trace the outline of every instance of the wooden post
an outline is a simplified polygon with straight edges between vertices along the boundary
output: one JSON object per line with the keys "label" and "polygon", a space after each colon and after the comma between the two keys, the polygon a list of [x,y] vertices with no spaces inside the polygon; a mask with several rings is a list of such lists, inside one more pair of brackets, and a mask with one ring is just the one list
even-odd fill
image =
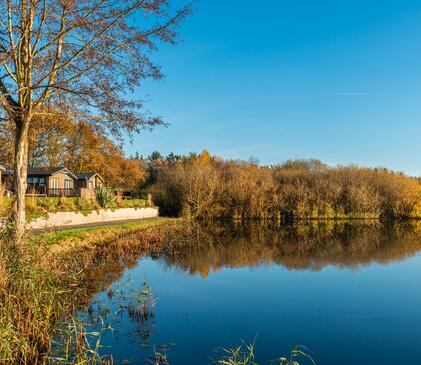
{"label": "wooden post", "polygon": [[152,194],[148,193],[148,198],[147,196],[148,200],[148,206],[151,207],[153,206],[152,199]]}

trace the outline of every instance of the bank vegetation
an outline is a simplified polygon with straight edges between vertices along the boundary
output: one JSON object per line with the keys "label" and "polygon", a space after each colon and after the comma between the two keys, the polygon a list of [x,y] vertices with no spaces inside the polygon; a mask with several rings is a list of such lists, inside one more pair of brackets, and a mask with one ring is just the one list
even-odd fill
{"label": "bank vegetation", "polygon": [[161,213],[173,216],[185,216],[201,219],[274,219],[278,220],[362,218],[377,219],[405,219],[421,217],[421,187],[420,180],[385,168],[367,168],[354,165],[330,167],[317,160],[292,160],[276,165],[264,166],[248,161],[225,161],[217,157],[212,157],[206,151],[201,154],[169,159],[158,159],[149,163],[149,185],[145,188],[152,193]]}
{"label": "bank vegetation", "polygon": [[[53,341],[56,337],[60,322],[79,308],[93,295],[107,286],[119,277],[125,268],[135,264],[141,255],[154,253],[165,248],[170,249],[179,232],[183,229],[179,222],[168,219],[154,219],[120,226],[82,229],[46,233],[28,238],[27,250],[19,254],[11,241],[4,236],[0,240],[0,364],[80,364],[77,359],[82,358],[80,353],[67,353],[67,361],[61,362],[51,351]],[[86,364],[105,363],[96,361],[98,355],[78,344],[77,351],[83,352]],[[78,341],[78,338],[73,338],[73,343]]]}

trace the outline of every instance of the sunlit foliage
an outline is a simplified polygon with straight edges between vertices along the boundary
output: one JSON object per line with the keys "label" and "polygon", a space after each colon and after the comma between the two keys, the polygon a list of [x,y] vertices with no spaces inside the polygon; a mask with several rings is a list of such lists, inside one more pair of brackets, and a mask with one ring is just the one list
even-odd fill
{"label": "sunlit foliage", "polygon": [[262,219],[281,219],[285,220],[298,219],[348,218],[407,218],[420,216],[421,186],[419,180],[384,168],[366,168],[353,165],[330,167],[316,160],[303,160],[289,161],[275,166],[260,166],[254,162],[238,161],[225,161],[216,157],[212,157],[206,151],[198,155],[194,154],[170,161],[160,157],[159,164],[153,162],[150,166],[150,175],[154,177],[149,188],[153,193],[162,213],[172,215],[182,215],[197,218]]}

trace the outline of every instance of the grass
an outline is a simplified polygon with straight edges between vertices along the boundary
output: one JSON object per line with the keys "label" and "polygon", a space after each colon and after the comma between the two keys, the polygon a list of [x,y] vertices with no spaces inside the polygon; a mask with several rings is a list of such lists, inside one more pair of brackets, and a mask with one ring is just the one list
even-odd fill
{"label": "grass", "polygon": [[[140,255],[160,250],[166,245],[170,245],[173,235],[183,229],[180,221],[167,219],[152,219],[118,226],[87,228],[53,232],[47,232],[29,237],[25,250],[14,247],[13,243],[5,238],[0,243],[0,339],[0,363],[21,364],[48,363],[51,349],[51,342],[59,321],[79,307],[96,291],[102,289],[101,280],[112,267],[117,276],[128,263],[137,261]],[[87,357],[86,364],[97,364],[99,360],[98,356]],[[84,348],[89,353],[95,350],[78,346],[79,352]],[[112,274],[108,274],[107,279],[112,280]],[[70,364],[79,362],[64,362]]]}
{"label": "grass", "polygon": [[129,199],[127,200],[121,200],[117,202],[118,206],[121,208],[144,208],[149,207],[148,201],[144,199]]}
{"label": "grass", "polygon": [[129,233],[133,230],[146,226],[150,227],[164,223],[174,221],[174,219],[162,218],[147,218],[133,222],[108,226],[85,227],[79,228],[44,232],[40,234],[33,234],[29,239],[34,242],[38,241],[42,241],[45,243],[53,243],[57,244],[66,239],[87,238],[94,232],[101,233],[109,233],[114,232]]}

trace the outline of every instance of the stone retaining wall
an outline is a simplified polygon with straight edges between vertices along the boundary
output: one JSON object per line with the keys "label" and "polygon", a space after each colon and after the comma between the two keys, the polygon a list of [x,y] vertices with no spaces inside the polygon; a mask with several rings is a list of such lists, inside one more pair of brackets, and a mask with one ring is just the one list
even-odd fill
{"label": "stone retaining wall", "polygon": [[89,224],[113,222],[117,221],[132,220],[147,218],[157,217],[159,213],[157,208],[120,208],[122,209],[93,211],[86,215],[78,212],[63,212],[51,213],[45,218],[38,218],[35,220],[28,223],[27,228],[32,229],[44,229]]}

